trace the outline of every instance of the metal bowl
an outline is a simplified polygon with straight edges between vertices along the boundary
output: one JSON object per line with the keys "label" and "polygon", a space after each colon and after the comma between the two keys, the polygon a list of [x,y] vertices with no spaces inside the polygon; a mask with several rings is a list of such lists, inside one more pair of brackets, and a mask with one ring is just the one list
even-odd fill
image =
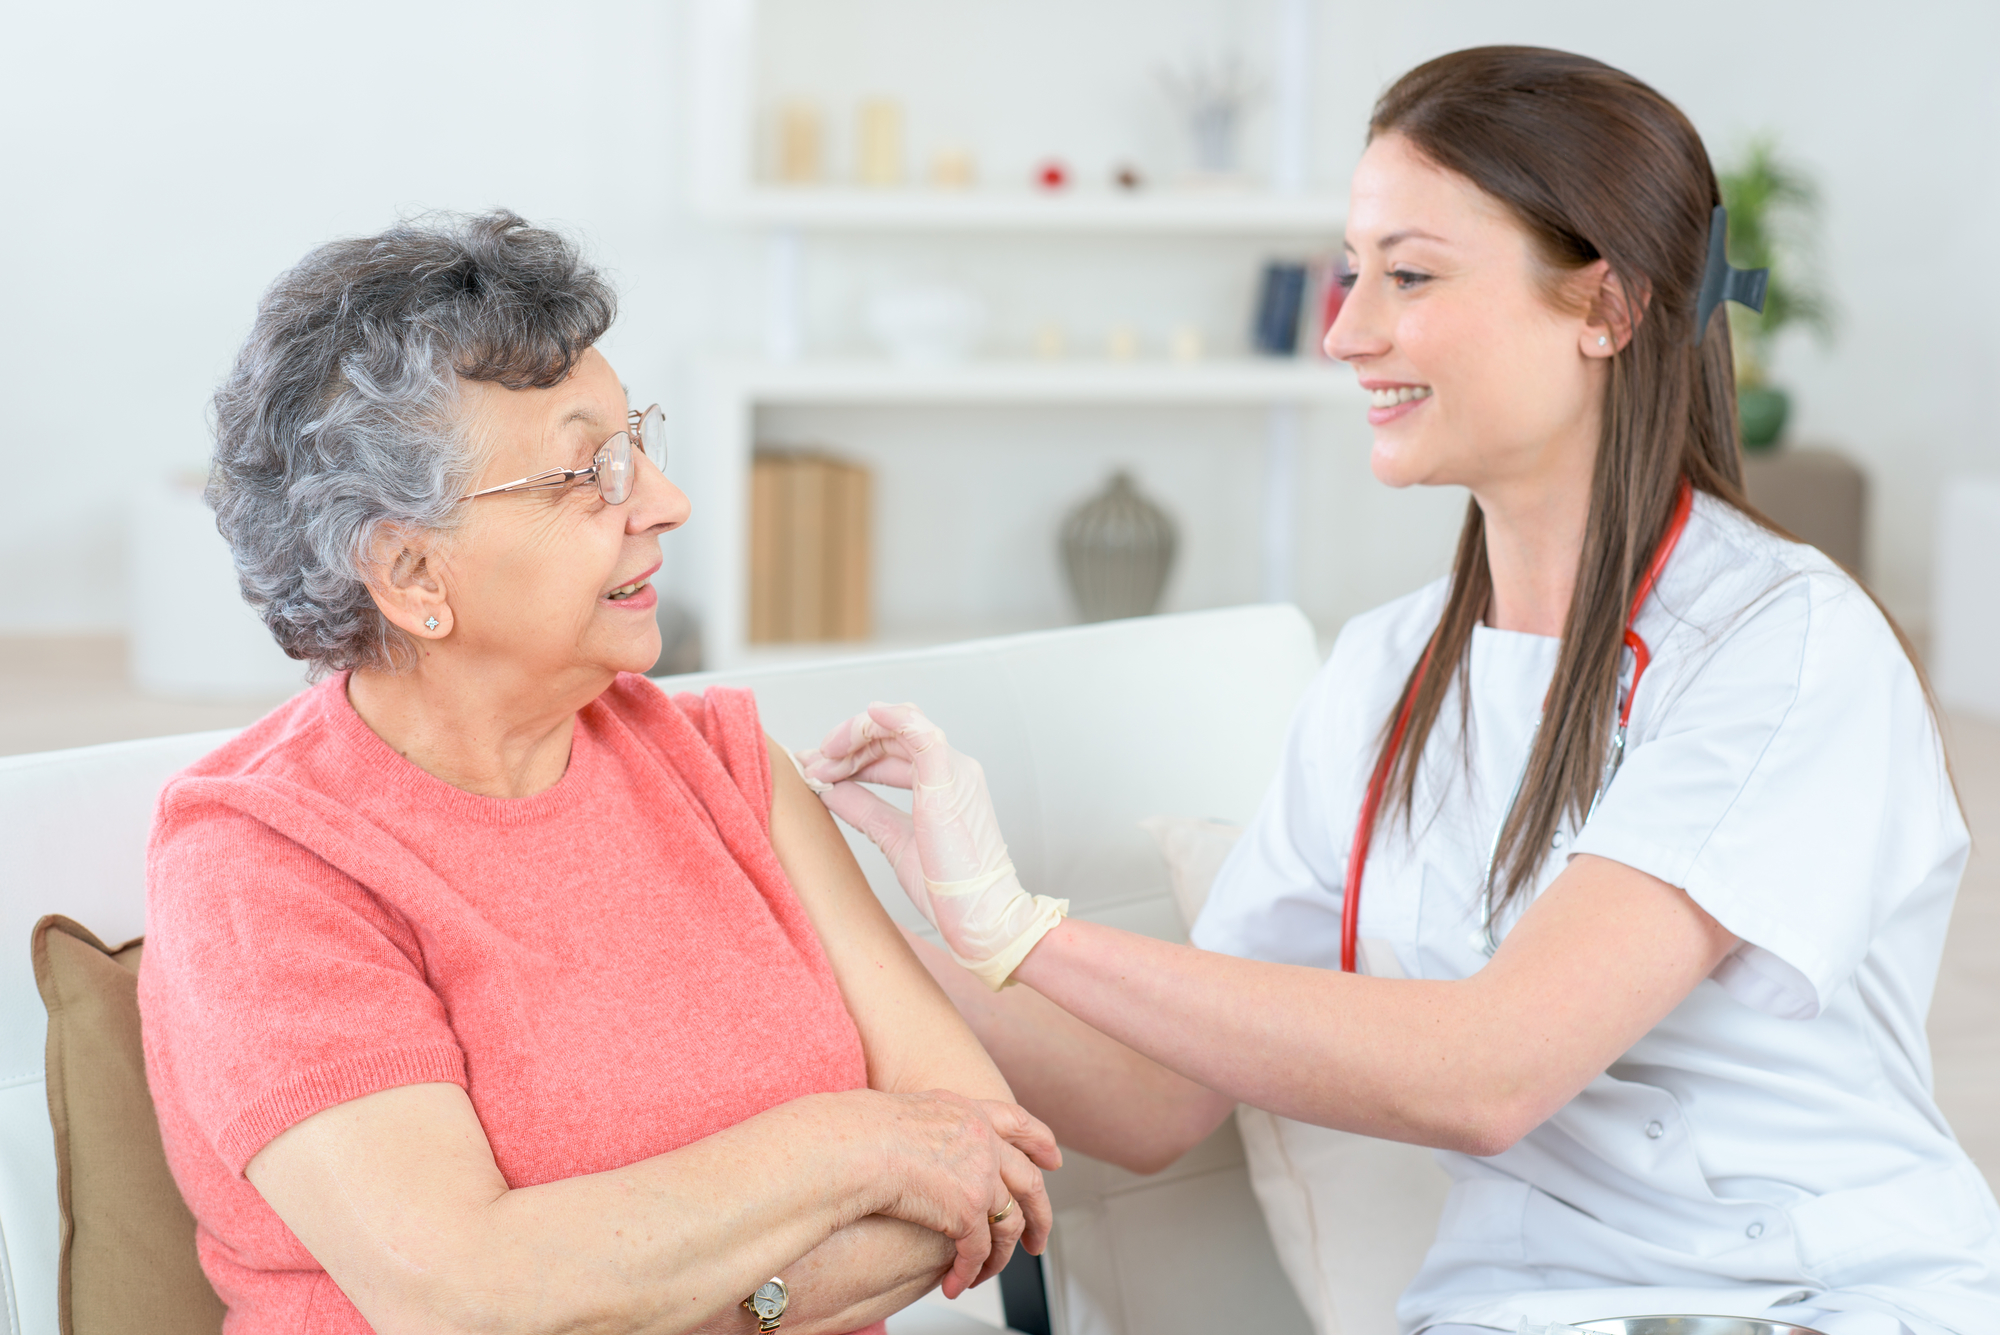
{"label": "metal bowl", "polygon": [[1653,1315],[1635,1317],[1611,1318],[1575,1323],[1576,1328],[1602,1335],[1824,1335],[1813,1328],[1761,1319],[1710,1315]]}

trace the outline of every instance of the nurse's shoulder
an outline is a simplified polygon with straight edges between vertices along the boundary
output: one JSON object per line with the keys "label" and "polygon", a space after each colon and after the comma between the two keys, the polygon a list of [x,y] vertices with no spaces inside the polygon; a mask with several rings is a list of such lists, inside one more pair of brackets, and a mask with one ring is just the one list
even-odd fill
{"label": "nurse's shoulder", "polygon": [[1718,497],[1699,494],[1682,551],[1667,569],[1637,628],[1660,659],[1662,684],[1690,685],[1694,674],[1719,670],[1787,680],[1796,691],[1807,692],[1857,674],[1922,690],[1908,653],[1889,619],[1857,580],[1818,549],[1770,529]]}

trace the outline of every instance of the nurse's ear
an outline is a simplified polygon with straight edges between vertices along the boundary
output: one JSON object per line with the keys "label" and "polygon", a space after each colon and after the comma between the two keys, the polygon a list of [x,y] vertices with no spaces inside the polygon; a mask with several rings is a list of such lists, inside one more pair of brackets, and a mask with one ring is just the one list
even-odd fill
{"label": "nurse's ear", "polygon": [[1628,295],[1622,282],[1606,261],[1599,259],[1577,271],[1571,280],[1582,297],[1588,312],[1578,347],[1585,357],[1608,358],[1628,345],[1638,322],[1643,319],[1649,293],[1639,293],[1636,301]]}

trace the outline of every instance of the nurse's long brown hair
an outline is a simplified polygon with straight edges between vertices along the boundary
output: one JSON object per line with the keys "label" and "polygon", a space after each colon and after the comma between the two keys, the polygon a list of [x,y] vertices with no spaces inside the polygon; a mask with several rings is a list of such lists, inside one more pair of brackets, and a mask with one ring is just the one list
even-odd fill
{"label": "nurse's long brown hair", "polygon": [[[1774,529],[1744,498],[1729,321],[1714,317],[1698,345],[1693,342],[1695,302],[1718,185],[1700,136],[1680,110],[1645,83],[1595,60],[1550,49],[1486,46],[1440,57],[1410,71],[1379,98],[1369,136],[1400,135],[1431,162],[1468,180],[1512,210],[1547,267],[1552,301],[1568,275],[1602,258],[1638,307],[1630,342],[1610,360],[1584,545],[1546,708],[1519,798],[1499,837],[1495,886],[1503,903],[1530,885],[1564,816],[1584,817],[1601,778],[1616,714],[1624,626],[1634,591],[1665,532],[1682,478]],[[1422,666],[1414,666],[1399,701],[1414,695],[1407,730],[1391,755],[1392,727],[1385,721],[1381,746],[1389,768],[1385,810],[1410,822],[1420,758],[1449,691],[1467,661],[1473,630],[1489,614],[1492,592],[1481,509],[1472,501],[1461,533],[1445,607]]]}

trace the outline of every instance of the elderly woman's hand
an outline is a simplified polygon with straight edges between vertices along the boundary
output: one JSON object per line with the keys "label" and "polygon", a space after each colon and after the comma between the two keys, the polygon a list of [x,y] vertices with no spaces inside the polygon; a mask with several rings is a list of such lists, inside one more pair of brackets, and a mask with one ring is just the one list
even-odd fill
{"label": "elderly woman's hand", "polygon": [[884,1179],[892,1194],[878,1212],[929,1228],[954,1240],[958,1257],[941,1285],[946,1298],[955,1297],[1001,1270],[1020,1241],[1036,1254],[1045,1246],[1052,1214],[1040,1168],[1058,1168],[1062,1157],[1048,1128],[1017,1105],[993,1100],[972,1101],[945,1090],[883,1095],[892,1111],[883,1142],[891,1169]]}

